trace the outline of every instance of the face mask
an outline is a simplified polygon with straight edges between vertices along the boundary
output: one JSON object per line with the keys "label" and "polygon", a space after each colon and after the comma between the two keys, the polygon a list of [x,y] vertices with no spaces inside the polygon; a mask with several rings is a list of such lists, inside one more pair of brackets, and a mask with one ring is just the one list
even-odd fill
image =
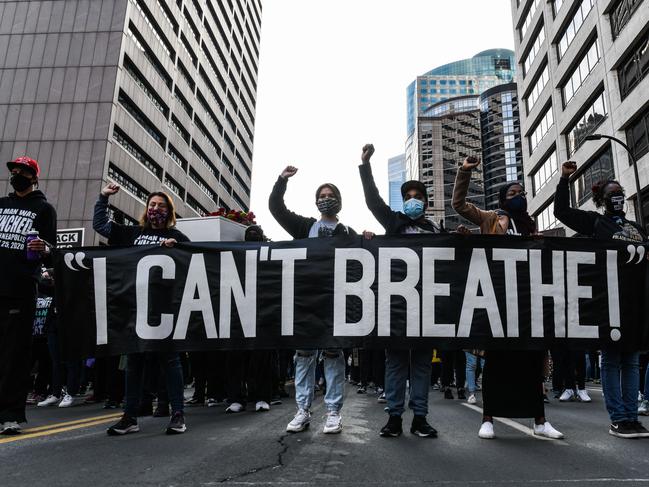
{"label": "face mask", "polygon": [[13,174],[10,179],[10,183],[14,190],[18,192],[22,192],[26,190],[33,185],[31,179],[21,174]]}
{"label": "face mask", "polygon": [[607,211],[611,213],[621,213],[624,209],[625,197],[623,191],[617,191],[609,194],[605,199],[605,206]]}
{"label": "face mask", "polygon": [[424,213],[424,204],[422,201],[415,198],[412,198],[404,202],[403,207],[404,212],[410,219],[415,220],[419,219]]}
{"label": "face mask", "polygon": [[506,205],[506,209],[513,213],[523,213],[527,211],[527,201],[525,196],[520,194],[510,199],[507,199],[505,203]]}
{"label": "face mask", "polygon": [[168,210],[160,208],[149,208],[147,211],[147,218],[149,222],[153,225],[157,226],[161,226],[166,223],[168,215]]}
{"label": "face mask", "polygon": [[340,201],[336,198],[319,198],[316,203],[318,210],[323,214],[329,216],[333,216],[339,213],[341,209]]}

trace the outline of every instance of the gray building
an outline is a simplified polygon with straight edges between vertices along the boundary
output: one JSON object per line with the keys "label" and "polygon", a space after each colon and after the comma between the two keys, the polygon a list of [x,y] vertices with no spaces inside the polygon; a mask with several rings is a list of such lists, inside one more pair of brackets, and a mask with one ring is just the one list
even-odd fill
{"label": "gray building", "polygon": [[[6,1],[0,3],[0,158],[5,161],[24,154],[39,160],[42,170],[40,186],[57,209],[60,228],[85,227],[87,245],[99,241],[92,231],[92,209],[101,187],[109,180],[120,184],[123,190],[110,200],[115,219],[134,224],[142,212],[147,193],[162,189],[173,196],[179,217],[201,216],[221,206],[232,209],[249,209],[262,0],[212,1],[208,0],[70,0],[62,1]],[[8,191],[6,173],[1,173],[0,189]]]}
{"label": "gray building", "polygon": [[631,200],[628,213],[633,217],[637,191],[629,156],[621,146],[607,140],[587,141],[587,135],[602,134],[617,137],[628,144],[638,161],[641,189],[649,186],[649,80],[646,75],[649,69],[649,8],[644,0],[512,0],[518,88],[521,101],[520,111],[524,169],[530,196],[529,212],[535,216],[540,230],[553,229],[561,224],[554,219],[552,200],[560,172],[560,164],[568,158],[577,162],[579,170],[571,180],[572,205],[591,209],[591,183],[606,177],[614,177],[620,181]]}
{"label": "gray building", "polygon": [[405,153],[397,156],[393,157],[388,160],[388,171],[389,193],[389,206],[394,211],[403,211],[403,199],[401,195],[401,186],[406,180],[406,172]]}

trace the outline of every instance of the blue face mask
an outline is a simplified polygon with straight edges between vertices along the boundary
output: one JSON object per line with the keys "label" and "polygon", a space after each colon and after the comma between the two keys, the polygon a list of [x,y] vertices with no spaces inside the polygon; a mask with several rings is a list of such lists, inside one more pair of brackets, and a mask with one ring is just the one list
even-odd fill
{"label": "blue face mask", "polygon": [[403,206],[403,210],[406,216],[413,220],[419,219],[424,213],[424,204],[422,201],[415,198],[412,198],[404,202]]}

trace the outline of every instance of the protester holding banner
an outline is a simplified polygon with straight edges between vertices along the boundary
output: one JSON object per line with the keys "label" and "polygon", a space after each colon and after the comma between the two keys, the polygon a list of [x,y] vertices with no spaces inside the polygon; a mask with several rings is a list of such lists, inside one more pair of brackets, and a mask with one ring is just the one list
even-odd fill
{"label": "protester holding banner", "polygon": [[[414,412],[410,433],[423,437],[437,437],[437,431],[425,420],[428,413],[428,394],[430,381],[432,349],[426,348],[409,350],[393,349],[386,349],[386,369],[385,394],[388,406],[389,418],[387,424],[380,430],[380,435],[386,437],[396,437],[402,434],[402,416],[404,412],[406,382],[410,376],[410,397],[409,406]],[[440,233],[440,227],[425,217],[425,209],[428,204],[427,192],[424,184],[418,181],[407,181],[401,187],[401,193],[404,200],[404,213],[393,211],[380,196],[372,175],[370,159],[374,152],[374,145],[368,144],[363,147],[359,169],[367,206],[385,230],[387,235],[433,233]]]}
{"label": "protester holding banner", "polygon": [[[37,161],[28,157],[20,157],[6,164],[11,174],[10,183],[15,191],[0,199],[0,267],[2,271],[0,278],[0,434],[18,434],[21,428],[19,423],[26,422],[25,405],[29,386],[30,358],[37,292],[36,288],[43,257],[49,254],[50,248],[55,243],[57,219],[55,210],[41,191],[37,190],[40,168]],[[37,232],[31,234],[28,241],[28,232]]]}
{"label": "protester holding banner", "polygon": [[[155,192],[148,195],[145,209],[138,226],[121,225],[111,220],[108,214],[108,201],[110,196],[116,194],[120,189],[119,185],[111,183],[104,187],[95,206],[93,224],[93,228],[101,235],[107,238],[110,245],[150,245],[155,244],[171,247],[178,242],[186,242],[190,240],[175,227],[175,208],[172,200],[165,192]],[[139,431],[136,417],[143,385],[143,375],[145,363],[145,353],[128,354],[126,372],[126,388],[124,414],[118,422],[107,430],[108,435],[122,435]],[[167,434],[184,433],[186,429],[184,418],[184,386],[181,362],[178,353],[160,353],[159,360],[165,372],[168,394],[172,409],[171,420],[166,430]]]}
{"label": "protester holding banner", "polygon": [[[487,350],[485,358],[485,366],[483,374],[483,420],[479,433],[480,438],[488,439],[495,438],[493,417],[534,417],[534,434],[554,439],[564,438],[563,434],[556,430],[545,418],[544,406],[543,371],[546,352],[542,350],[530,351],[509,351]],[[463,217],[479,226],[483,234],[500,234],[524,236],[536,234],[536,224],[527,212],[526,194],[521,183],[512,181],[501,188],[499,196],[499,209],[495,211],[485,211],[466,201],[466,197],[472,172],[481,162],[478,158],[469,156],[457,171],[452,204],[454,209]]]}
{"label": "protester holding banner", "polygon": [[[295,239],[349,235],[357,235],[354,230],[339,222],[338,215],[342,206],[342,200],[340,192],[336,186],[330,183],[321,184],[315,192],[315,203],[320,213],[320,219],[310,218],[298,215],[286,208],[284,200],[288,179],[295,175],[298,169],[288,165],[281,173],[272,190],[269,200],[270,212],[280,225]],[[318,354],[318,350],[297,350],[295,356],[295,386],[298,411],[294,418],[287,426],[288,432],[301,432],[309,426],[311,414],[310,409],[315,390],[315,371]],[[345,363],[343,351],[339,349],[323,351],[326,388],[324,400],[327,408],[327,416],[323,433],[338,433],[342,431],[342,421],[340,413],[343,405],[343,395],[345,380]]]}
{"label": "protester holding banner", "polygon": [[[568,161],[563,163],[561,177],[556,190],[554,201],[554,215],[563,223],[580,234],[602,240],[616,240],[637,243],[647,243],[647,236],[643,228],[635,222],[628,220],[625,213],[625,191],[616,180],[605,180],[597,182],[592,188],[592,198],[597,208],[604,208],[603,214],[593,211],[587,211],[571,208],[569,201],[569,178],[577,169],[576,162]],[[606,405],[611,422],[609,429],[611,435],[623,438],[649,437],[649,432],[638,420],[638,412],[637,399],[640,381],[639,366],[639,353],[619,350],[606,345],[602,350],[601,363],[601,380]]]}

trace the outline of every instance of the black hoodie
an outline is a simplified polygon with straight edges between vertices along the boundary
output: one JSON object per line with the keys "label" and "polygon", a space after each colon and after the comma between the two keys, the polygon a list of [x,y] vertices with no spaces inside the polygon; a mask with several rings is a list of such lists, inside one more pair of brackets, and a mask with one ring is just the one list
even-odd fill
{"label": "black hoodie", "polygon": [[5,197],[0,198],[0,270],[0,297],[35,299],[37,282],[41,272],[41,263],[40,259],[32,261],[26,259],[25,241],[27,232],[31,230],[38,230],[40,238],[54,246],[56,242],[56,233],[57,221],[56,212],[53,206],[47,202],[45,195],[40,190],[35,190],[23,197],[19,197],[14,192]]}

